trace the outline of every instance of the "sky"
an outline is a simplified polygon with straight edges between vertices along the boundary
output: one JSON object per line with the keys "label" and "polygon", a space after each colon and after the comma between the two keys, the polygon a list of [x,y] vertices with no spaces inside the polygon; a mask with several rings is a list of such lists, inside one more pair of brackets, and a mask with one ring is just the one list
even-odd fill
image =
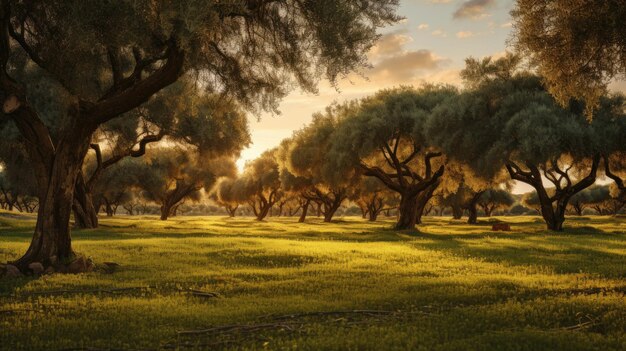
{"label": "sky", "polygon": [[[507,50],[512,28],[510,14],[515,0],[402,0],[398,13],[405,18],[401,23],[381,30],[381,38],[368,54],[372,67],[364,72],[366,78],[355,75],[339,82],[339,89],[332,88],[327,82],[321,81],[318,94],[310,94],[294,91],[283,100],[280,106],[280,115],[249,116],[253,144],[242,153],[238,166],[242,169],[246,161],[256,158],[264,151],[278,145],[282,139],[290,137],[292,133],[309,123],[313,114],[322,110],[334,101],[341,102],[369,95],[381,89],[402,85],[418,85],[424,83],[445,83],[461,86],[459,74],[467,57],[503,56]],[[530,191],[529,187],[518,185],[512,191],[519,193]]]}

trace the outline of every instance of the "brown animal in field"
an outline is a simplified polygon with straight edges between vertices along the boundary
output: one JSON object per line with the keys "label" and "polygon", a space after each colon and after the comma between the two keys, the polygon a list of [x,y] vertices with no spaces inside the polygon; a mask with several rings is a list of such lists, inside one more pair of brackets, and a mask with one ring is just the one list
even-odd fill
{"label": "brown animal in field", "polygon": [[496,223],[492,225],[492,231],[511,231],[510,225],[507,223]]}

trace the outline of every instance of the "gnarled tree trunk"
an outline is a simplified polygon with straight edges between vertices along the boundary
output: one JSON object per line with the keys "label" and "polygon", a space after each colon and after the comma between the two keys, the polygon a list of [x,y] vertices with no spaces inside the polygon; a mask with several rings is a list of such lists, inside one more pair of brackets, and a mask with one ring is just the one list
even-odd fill
{"label": "gnarled tree trunk", "polygon": [[332,202],[332,203],[328,205],[324,205],[323,213],[324,215],[324,222],[329,223],[333,220],[332,219],[339,208],[343,199],[339,200],[336,200]]}
{"label": "gnarled tree trunk", "polygon": [[309,207],[310,207],[311,200],[307,199],[302,206],[302,212],[298,220],[299,224],[300,223],[306,222],[305,221]]}
{"label": "gnarled tree trunk", "polygon": [[394,228],[399,230],[414,229],[417,223],[418,205],[418,195],[401,194],[401,198],[399,208],[398,207],[399,216],[398,220]]}
{"label": "gnarled tree trunk", "polygon": [[79,172],[77,176],[75,187],[74,198],[72,207],[74,215],[75,225],[80,228],[98,228],[98,217],[91,193],[84,180],[82,172]]}
{"label": "gnarled tree trunk", "polygon": [[416,224],[422,224],[422,217],[424,214],[426,207],[428,203],[432,197],[435,191],[439,187],[440,181],[438,180],[432,184],[422,192],[419,195],[417,199],[417,209]]}
{"label": "gnarled tree trunk", "polygon": [[[516,163],[510,162],[505,166],[512,179],[524,182],[534,187],[537,193],[540,204],[540,211],[548,230],[557,231],[562,231],[567,207],[571,197],[590,186],[596,181],[596,175],[600,160],[600,155],[595,155],[592,160],[591,169],[587,176],[581,179],[575,184],[567,173],[569,169],[565,170],[560,169],[557,160],[551,160],[551,167],[555,172],[544,170],[543,175],[545,177],[555,185],[555,194],[551,196],[548,193],[542,182],[542,174],[537,166],[533,164],[526,164],[528,171],[521,169]],[[557,174],[561,177],[557,178],[553,173]],[[565,185],[561,184],[565,181]]]}
{"label": "gnarled tree trunk", "polygon": [[[47,129],[33,112],[25,109],[16,118],[16,123],[21,132],[29,135],[29,140],[39,140],[38,144],[29,147],[29,153],[34,162],[34,170],[37,181],[39,204],[37,220],[33,237],[30,246],[24,255],[14,263],[20,270],[25,271],[31,262],[39,262],[46,266],[54,265],[60,262],[69,262],[75,257],[71,243],[70,219],[74,195],[74,187],[84,159],[92,129],[88,128],[75,128],[72,133],[66,133],[60,136],[60,140],[53,146]],[[36,139],[31,133],[36,133],[40,136]]]}
{"label": "gnarled tree trunk", "polygon": [[461,206],[457,205],[452,205],[454,206],[451,206],[452,211],[453,219],[458,220],[462,218],[464,211],[464,210]]}
{"label": "gnarled tree trunk", "polygon": [[467,206],[468,216],[468,224],[477,224],[478,210],[477,211],[478,203],[478,202],[484,191],[478,191],[470,200]]}

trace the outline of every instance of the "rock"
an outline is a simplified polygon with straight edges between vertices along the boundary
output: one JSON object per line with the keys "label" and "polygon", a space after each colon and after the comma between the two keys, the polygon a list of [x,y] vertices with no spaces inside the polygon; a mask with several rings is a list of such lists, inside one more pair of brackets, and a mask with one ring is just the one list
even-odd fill
{"label": "rock", "polygon": [[14,278],[23,276],[23,275],[19,269],[15,266],[11,265],[6,265],[5,270],[5,277],[10,278]]}
{"label": "rock", "polygon": [[510,225],[507,223],[497,223],[492,225],[492,231],[511,231]]}
{"label": "rock", "polygon": [[42,264],[38,262],[33,262],[28,265],[28,268],[34,273],[32,274],[38,275],[42,274],[44,272],[44,268]]}
{"label": "rock", "polygon": [[43,274],[52,274],[56,272],[55,268],[51,266],[49,267],[45,270]]}
{"label": "rock", "polygon": [[57,256],[51,256],[49,259],[51,265],[55,265],[57,262]]}
{"label": "rock", "polygon": [[110,274],[115,272],[119,269],[120,265],[117,263],[113,262],[103,262],[102,265],[99,266],[100,270],[106,273]]}
{"label": "rock", "polygon": [[80,256],[77,258],[72,262],[66,266],[65,271],[68,273],[82,273],[86,271],[86,268],[87,264],[85,258],[82,256]]}

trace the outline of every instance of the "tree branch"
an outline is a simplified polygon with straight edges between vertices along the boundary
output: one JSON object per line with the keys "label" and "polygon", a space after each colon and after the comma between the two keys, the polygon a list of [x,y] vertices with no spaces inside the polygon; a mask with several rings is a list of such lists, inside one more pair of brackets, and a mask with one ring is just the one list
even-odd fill
{"label": "tree branch", "polygon": [[172,40],[167,51],[165,64],[145,79],[140,79],[128,87],[116,92],[94,104],[89,104],[84,102],[80,105],[89,105],[80,107],[86,107],[85,115],[97,124],[102,124],[140,105],[145,102],[153,95],[169,85],[175,82],[182,73],[185,55],[183,51],[177,46],[176,42]]}

